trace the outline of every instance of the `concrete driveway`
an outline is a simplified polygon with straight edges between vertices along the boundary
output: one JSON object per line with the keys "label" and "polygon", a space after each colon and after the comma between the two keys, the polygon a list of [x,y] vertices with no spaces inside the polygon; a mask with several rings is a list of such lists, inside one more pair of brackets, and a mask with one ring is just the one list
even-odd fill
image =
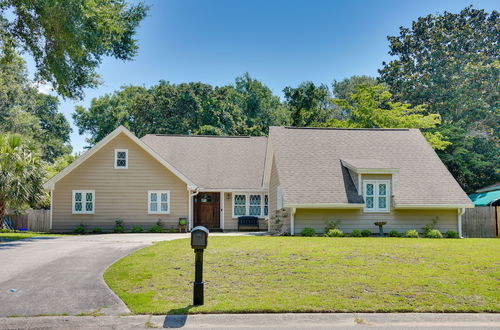
{"label": "concrete driveway", "polygon": [[74,315],[81,313],[90,313],[99,309],[101,313],[109,315],[129,312],[128,307],[108,288],[103,279],[103,273],[107,267],[122,257],[127,255],[133,251],[159,241],[187,238],[189,234],[151,234],[114,234],[81,236],[49,237],[16,241],[0,244],[0,316],[64,314]]}

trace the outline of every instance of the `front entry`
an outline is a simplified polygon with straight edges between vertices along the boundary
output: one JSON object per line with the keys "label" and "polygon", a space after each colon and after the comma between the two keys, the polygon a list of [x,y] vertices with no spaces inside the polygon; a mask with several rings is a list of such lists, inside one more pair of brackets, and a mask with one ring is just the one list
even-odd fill
{"label": "front entry", "polygon": [[204,226],[209,229],[216,229],[220,228],[220,192],[200,192],[199,194],[193,197],[193,216],[194,226]]}

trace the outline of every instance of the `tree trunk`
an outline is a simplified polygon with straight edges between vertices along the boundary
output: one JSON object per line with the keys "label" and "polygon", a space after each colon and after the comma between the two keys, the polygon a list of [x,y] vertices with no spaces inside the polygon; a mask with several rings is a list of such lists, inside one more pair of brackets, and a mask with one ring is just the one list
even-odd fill
{"label": "tree trunk", "polygon": [[3,218],[5,214],[6,210],[6,201],[2,199],[0,199],[0,228],[3,228]]}

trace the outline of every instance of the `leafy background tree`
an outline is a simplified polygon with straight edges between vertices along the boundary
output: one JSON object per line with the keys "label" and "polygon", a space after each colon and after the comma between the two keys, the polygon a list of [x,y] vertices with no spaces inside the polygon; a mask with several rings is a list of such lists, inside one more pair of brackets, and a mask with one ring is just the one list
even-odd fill
{"label": "leafy background tree", "polygon": [[16,59],[16,52],[26,52],[33,57],[36,64],[36,81],[50,82],[59,95],[72,98],[83,97],[83,88],[95,88],[101,83],[96,70],[105,55],[124,60],[130,60],[138,51],[137,41],[133,38],[140,21],[146,16],[148,8],[142,3],[132,5],[123,0],[66,0],[62,1],[44,0],[1,0],[0,5],[0,62],[4,64]]}
{"label": "leafy background tree", "polygon": [[441,15],[430,15],[418,18],[410,28],[401,27],[399,35],[388,37],[390,44],[390,55],[396,56],[395,60],[385,63],[380,71],[380,80],[388,85],[397,100],[414,104],[425,104],[430,112],[440,114],[444,124],[436,129],[449,139],[453,143],[438,154],[465,190],[471,192],[480,187],[500,181],[500,155],[499,140],[500,136],[499,85],[500,62],[499,58],[500,20],[497,10],[490,13],[468,7],[456,14],[446,12]]}

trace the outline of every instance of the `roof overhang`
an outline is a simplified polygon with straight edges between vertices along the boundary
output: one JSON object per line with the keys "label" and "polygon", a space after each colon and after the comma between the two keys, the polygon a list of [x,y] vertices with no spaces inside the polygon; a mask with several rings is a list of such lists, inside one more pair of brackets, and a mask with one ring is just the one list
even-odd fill
{"label": "roof overhang", "polygon": [[347,161],[345,160],[341,160],[342,165],[345,167],[358,174],[393,174],[399,172],[399,168],[379,167],[357,167],[351,164]]}
{"label": "roof overhang", "polygon": [[307,208],[328,209],[360,209],[364,208],[365,204],[363,203],[318,203],[314,204],[285,204],[284,207],[287,208]]}
{"label": "roof overhang", "polygon": [[474,204],[396,204],[394,208],[397,209],[453,209],[470,208],[474,208]]}
{"label": "roof overhang", "polygon": [[60,172],[46,182],[43,186],[43,188],[53,190],[56,183],[87,160],[91,156],[101,149],[116,137],[122,133],[124,134],[164,166],[180,179],[188,185],[189,189],[196,189],[196,185],[192,182],[153,150],[146,144],[139,139],[124,126],[120,126],[109,134],[81,156]]}

